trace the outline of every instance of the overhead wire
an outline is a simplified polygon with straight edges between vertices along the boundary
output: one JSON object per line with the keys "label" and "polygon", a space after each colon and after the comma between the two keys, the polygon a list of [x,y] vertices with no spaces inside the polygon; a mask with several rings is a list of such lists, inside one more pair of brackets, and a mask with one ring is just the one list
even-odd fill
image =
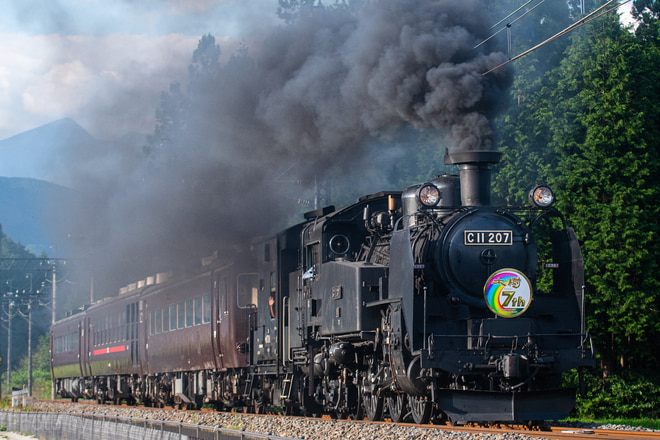
{"label": "overhead wire", "polygon": [[496,26],[500,24],[507,19],[512,16],[519,11],[529,4],[533,2],[535,0],[530,0],[525,3],[526,4],[521,5],[518,9],[515,10],[498,22],[491,26],[491,29],[495,28]]}
{"label": "overhead wire", "polygon": [[[475,49],[479,47],[506,29],[512,27],[510,26],[519,20],[539,6],[547,0],[541,0],[540,2],[512,21],[508,23],[502,28],[472,48]],[[514,14],[522,8],[532,2],[534,0],[530,0],[515,11],[510,14],[506,17],[491,27],[491,29],[501,23]]]}
{"label": "overhead wire", "polygon": [[510,58],[506,61],[483,73],[482,77],[502,67],[507,64],[520,58],[532,52],[546,44],[597,18],[619,8],[621,6],[631,1],[632,0],[626,0],[623,2],[612,8],[601,11],[619,0],[610,0],[600,7],[580,20],[572,24],[563,30],[552,36],[544,41],[514,57]]}

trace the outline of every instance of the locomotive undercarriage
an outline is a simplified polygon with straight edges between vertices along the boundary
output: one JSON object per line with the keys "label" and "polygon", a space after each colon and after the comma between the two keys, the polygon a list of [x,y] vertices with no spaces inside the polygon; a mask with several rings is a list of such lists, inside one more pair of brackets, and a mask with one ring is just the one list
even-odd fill
{"label": "locomotive undercarriage", "polygon": [[408,378],[425,384],[426,388],[423,393],[404,391],[392,375],[393,367],[380,352],[370,356],[368,368],[356,374],[360,385],[356,388],[362,408],[349,412],[360,417],[364,416],[373,421],[380,420],[387,416],[396,423],[409,419],[419,424],[427,423],[432,420],[437,421],[448,420],[455,424],[468,421],[497,422],[520,420],[539,420],[548,418],[548,399],[557,404],[556,413],[569,410],[573,404],[574,390],[557,390],[560,374],[549,374],[545,371],[542,380],[536,380],[542,370],[552,370],[550,366],[527,364],[521,355],[489,353],[486,357],[491,363],[475,366],[470,373],[457,374],[438,368],[419,368],[419,357],[413,357],[407,369]]}
{"label": "locomotive undercarriage", "polygon": [[[542,353],[533,335],[523,338],[515,335],[499,336],[489,334],[470,337],[469,347],[459,350],[453,345],[442,347],[441,338],[429,338],[429,347],[423,350],[411,350],[406,336],[392,329],[390,318],[384,320],[382,333],[375,335],[374,342],[362,343],[361,348],[355,350],[355,360],[350,363],[332,362],[329,348],[322,350],[315,358],[316,376],[315,397],[326,413],[342,416],[365,417],[371,420],[381,420],[387,416],[396,422],[412,419],[416,423],[448,420],[453,423],[476,422],[501,422],[543,420],[570,410],[574,403],[574,389],[558,390],[561,377],[557,364],[562,358],[569,364],[575,348],[555,350],[552,355]],[[346,344],[345,351],[351,351],[350,344]],[[342,346],[335,342],[334,347]]]}

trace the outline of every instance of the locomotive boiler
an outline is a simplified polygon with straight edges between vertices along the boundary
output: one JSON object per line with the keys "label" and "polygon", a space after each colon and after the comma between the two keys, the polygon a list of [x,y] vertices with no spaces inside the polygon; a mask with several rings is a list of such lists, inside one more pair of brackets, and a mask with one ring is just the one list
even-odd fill
{"label": "locomotive boiler", "polygon": [[[252,257],[229,263],[219,259],[189,278],[147,286],[58,322],[52,327],[54,380],[59,394],[66,397],[123,398],[153,403],[192,406],[207,403],[259,412],[276,406],[287,413],[328,414],[338,417],[401,420],[467,422],[537,421],[564,418],[574,405],[575,390],[559,387],[564,372],[594,365],[594,356],[584,325],[583,262],[576,235],[553,205],[554,195],[547,186],[536,186],[530,193],[530,207],[494,207],[490,200],[490,171],[500,157],[500,152],[477,151],[445,155],[445,163],[458,166],[459,175],[445,175],[400,191],[387,191],[362,197],[353,205],[337,210],[330,206],[306,213],[304,222],[251,243]],[[116,334],[101,316],[112,304],[117,309]],[[94,323],[107,327],[108,335],[92,339]],[[96,355],[97,364],[84,364]]]}

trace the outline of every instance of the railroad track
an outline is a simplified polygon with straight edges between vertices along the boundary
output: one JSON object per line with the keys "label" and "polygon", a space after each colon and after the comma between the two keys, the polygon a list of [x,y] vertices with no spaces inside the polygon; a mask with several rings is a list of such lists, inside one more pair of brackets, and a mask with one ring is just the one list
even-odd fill
{"label": "railroad track", "polygon": [[[412,423],[392,423],[391,421],[373,422],[366,420],[338,420],[325,416],[320,418],[285,416],[290,420],[300,419],[301,423],[311,423],[316,422],[320,424],[329,422],[336,423],[351,423],[367,425],[393,425],[405,428],[413,428],[430,431],[444,431],[463,432],[471,434],[476,438],[481,434],[502,434],[511,433],[545,439],[598,439],[615,440],[660,439],[660,432],[643,431],[614,430],[562,427],[544,427],[544,430],[532,430],[519,426],[509,426],[485,427],[469,425],[464,426],[438,425],[419,425]],[[182,411],[169,407],[157,409],[136,405],[98,405],[93,401],[81,401],[77,405],[95,406],[106,409],[114,408],[118,410],[122,408],[149,411]],[[269,418],[286,417],[272,412],[265,414],[247,414],[239,413],[237,417],[254,417],[263,420]],[[185,412],[189,413],[206,414],[210,416],[214,414],[224,414],[212,409],[203,408]],[[71,405],[68,401],[57,400],[53,401],[45,400],[41,402]],[[81,408],[80,412],[92,412],[87,408]],[[68,407],[65,411],[72,411]]]}
{"label": "railroad track", "polygon": [[[626,440],[637,439],[660,439],[660,432],[646,431],[610,430],[602,429],[559,427],[548,427],[547,430],[530,430],[519,426],[503,427],[456,426],[444,425],[420,425],[400,423],[395,424],[401,426],[416,427],[430,430],[434,429],[446,431],[465,432],[473,434],[497,434],[512,433],[545,439],[573,439],[577,440],[586,439]],[[381,423],[392,423],[390,422],[378,422]]]}

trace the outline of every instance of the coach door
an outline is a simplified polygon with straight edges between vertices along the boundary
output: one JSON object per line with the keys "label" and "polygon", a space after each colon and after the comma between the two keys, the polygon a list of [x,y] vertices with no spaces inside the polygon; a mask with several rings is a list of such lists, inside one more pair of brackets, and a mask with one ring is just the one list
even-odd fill
{"label": "coach door", "polygon": [[132,366],[139,367],[138,339],[139,309],[138,303],[134,302],[126,305],[126,320],[127,324],[126,329],[126,336],[127,344],[129,347]]}
{"label": "coach door", "polygon": [[79,347],[78,351],[79,355],[79,360],[82,374],[84,377],[88,377],[92,376],[91,366],[89,364],[89,359],[91,343],[91,339],[93,334],[93,327],[88,317],[85,317],[79,324]]}
{"label": "coach door", "polygon": [[217,368],[224,369],[223,360],[222,333],[221,334],[222,322],[225,317],[227,288],[227,278],[225,274],[221,273],[216,273],[214,282],[213,323],[213,340],[214,356]]}

